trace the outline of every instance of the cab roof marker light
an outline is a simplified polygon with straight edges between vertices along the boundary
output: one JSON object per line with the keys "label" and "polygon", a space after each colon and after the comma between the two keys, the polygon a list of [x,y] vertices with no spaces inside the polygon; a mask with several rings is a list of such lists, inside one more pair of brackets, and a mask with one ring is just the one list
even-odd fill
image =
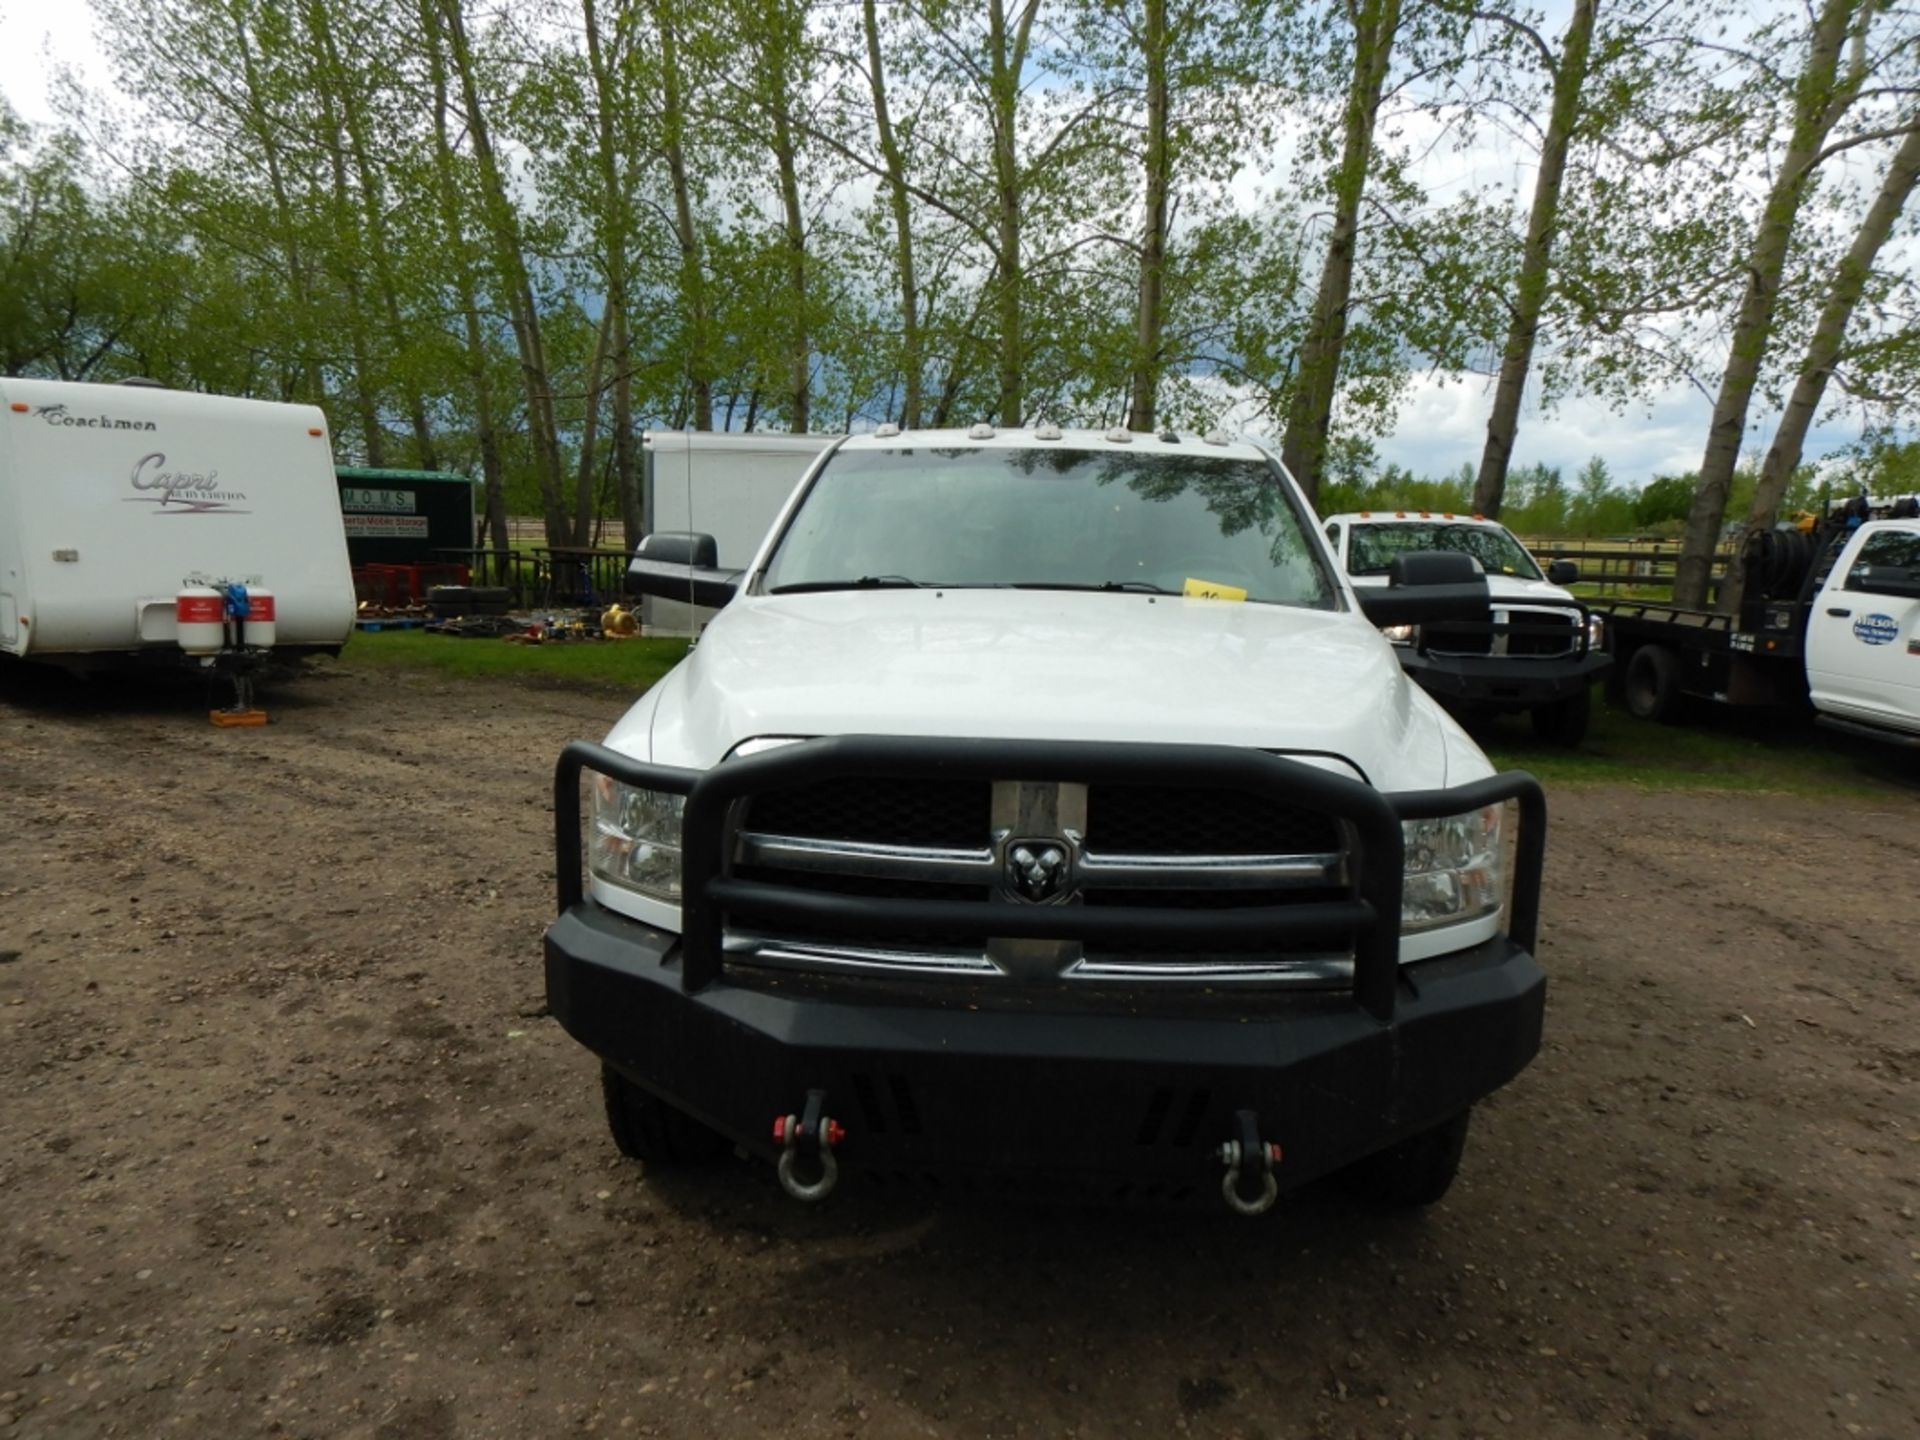
{"label": "cab roof marker light", "polygon": [[982,440],[994,438],[996,429],[990,424],[982,422],[972,426],[967,433],[969,439]]}
{"label": "cab roof marker light", "polygon": [[1231,443],[1231,437],[1224,429],[1216,428],[1206,433],[1203,439],[1206,444],[1218,446],[1225,446]]}
{"label": "cab roof marker light", "polygon": [[1108,442],[1120,444],[1130,444],[1134,437],[1132,432],[1122,427],[1115,427],[1109,429],[1105,434],[1105,438]]}
{"label": "cab roof marker light", "polygon": [[10,408],[13,412],[20,413],[27,413],[30,407],[26,402],[11,402]]}
{"label": "cab roof marker light", "polygon": [[314,437],[320,437],[325,433],[322,427],[309,427],[308,432],[309,436]]}
{"label": "cab roof marker light", "polygon": [[1034,431],[1034,439],[1041,441],[1057,441],[1061,439],[1063,433],[1059,426],[1048,423],[1037,426]]}
{"label": "cab roof marker light", "polygon": [[901,433],[899,424],[888,422],[877,426],[873,433],[876,438],[883,439],[895,438]]}
{"label": "cab roof marker light", "polygon": [[1180,435],[1172,429],[1168,428],[1160,432],[1157,438],[1164,443],[1176,444],[1180,442]]}

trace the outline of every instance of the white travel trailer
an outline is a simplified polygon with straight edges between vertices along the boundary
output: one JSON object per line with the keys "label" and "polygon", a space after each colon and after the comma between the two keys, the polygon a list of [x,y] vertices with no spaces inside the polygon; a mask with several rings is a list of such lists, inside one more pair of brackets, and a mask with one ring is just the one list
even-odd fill
{"label": "white travel trailer", "polygon": [[[741,570],[750,562],[799,483],[822,452],[845,437],[836,435],[647,431],[642,436],[645,457],[642,499],[648,532],[701,532],[715,537],[715,565]],[[644,602],[643,617],[651,629],[673,632],[689,632],[712,617],[712,610],[649,596]]]}
{"label": "white travel trailer", "polygon": [[0,653],[81,670],[158,660],[176,663],[187,650],[206,651],[196,631],[237,585],[252,593],[248,646],[270,643],[276,655],[338,651],[353,631],[356,607],[325,419],[317,408],[170,390],[149,384],[102,385],[0,378]]}

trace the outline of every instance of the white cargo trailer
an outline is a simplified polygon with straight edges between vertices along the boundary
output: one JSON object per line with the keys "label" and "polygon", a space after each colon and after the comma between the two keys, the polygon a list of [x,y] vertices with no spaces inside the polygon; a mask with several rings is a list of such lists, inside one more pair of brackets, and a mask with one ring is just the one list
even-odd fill
{"label": "white cargo trailer", "polygon": [[153,660],[177,663],[183,651],[176,606],[181,592],[242,586],[269,593],[274,654],[336,653],[353,632],[356,606],[325,418],[317,408],[170,390],[150,385],[102,385],[0,378],[0,653],[80,670]]}
{"label": "white cargo trailer", "polygon": [[[816,458],[844,436],[708,432],[643,431],[643,506],[648,531],[699,532],[715,537],[720,568],[744,569]],[[642,614],[650,629],[686,633],[711,616],[712,610],[648,596]]]}

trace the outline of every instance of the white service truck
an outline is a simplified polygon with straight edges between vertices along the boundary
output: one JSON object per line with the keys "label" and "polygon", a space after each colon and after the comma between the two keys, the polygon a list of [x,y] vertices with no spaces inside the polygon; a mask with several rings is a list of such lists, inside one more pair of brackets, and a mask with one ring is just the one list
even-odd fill
{"label": "white service truck", "polygon": [[1571,560],[1554,560],[1545,569],[1503,525],[1481,516],[1419,511],[1374,511],[1339,514],[1325,521],[1328,538],[1348,578],[1357,589],[1386,586],[1393,561],[1409,552],[1443,550],[1467,554],[1487,580],[1492,614],[1474,620],[1390,627],[1386,632],[1408,674],[1434,697],[1466,714],[1525,710],[1540,738],[1577,746],[1589,728],[1592,685],[1605,677],[1612,661],[1599,649],[1598,628],[1584,605],[1563,587],[1579,580],[1578,566]]}
{"label": "white service truck", "polygon": [[0,656],[84,670],[158,661],[176,665],[188,650],[197,662],[241,644],[245,625],[278,656],[337,652],[352,633],[356,607],[325,419],[317,408],[171,390],[148,384],[98,385],[0,377]]}
{"label": "white service truck", "polygon": [[1455,1176],[1473,1104],[1517,1075],[1539,1048],[1546,980],[1533,959],[1546,825],[1541,788],[1524,773],[1498,774],[1459,726],[1405,675],[1378,627],[1485,616],[1486,582],[1461,554],[1408,554],[1375,590],[1349,584],[1294,483],[1264,449],[1224,439],[979,428],[850,437],[817,459],[757,552],[734,568],[713,566],[711,537],[657,532],[642,543],[629,578],[640,589],[722,607],[686,660],[636,703],[602,743],[573,742],[555,778],[559,916],[544,938],[551,1013],[600,1059],[609,1126],[622,1151],[660,1165],[722,1157],[737,1146],[775,1163],[790,1195],[819,1199],[848,1164],[891,1176],[973,1172],[992,1185],[1064,1173],[1113,1195],[1221,1194],[1236,1211],[1264,1211],[1281,1191],[1342,1170],[1391,1203],[1433,1202]]}
{"label": "white service truck", "polygon": [[1854,526],[1835,518],[1809,534],[1787,528],[1756,532],[1745,543],[1746,588],[1738,613],[1682,607],[1661,601],[1614,601],[1598,606],[1616,667],[1614,689],[1635,716],[1678,721],[1692,698],[1737,706],[1811,707],[1821,725],[1908,747],[1920,747],[1920,518],[1867,520]]}

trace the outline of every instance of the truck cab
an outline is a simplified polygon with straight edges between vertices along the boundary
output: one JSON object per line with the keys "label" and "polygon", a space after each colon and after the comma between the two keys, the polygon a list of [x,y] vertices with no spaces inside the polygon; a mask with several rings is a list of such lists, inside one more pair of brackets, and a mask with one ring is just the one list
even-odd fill
{"label": "truck cab", "polygon": [[1824,722],[1835,727],[1920,745],[1920,519],[1872,521],[1857,528],[1806,610],[1805,659],[1810,700]]}
{"label": "truck cab", "polygon": [[1425,626],[1391,626],[1385,632],[1408,675],[1437,699],[1468,714],[1526,710],[1539,736],[1571,746],[1585,738],[1590,718],[1592,684],[1603,679],[1612,662],[1598,647],[1598,628],[1582,603],[1563,587],[1578,581],[1578,567],[1570,560],[1556,560],[1544,569],[1507,528],[1483,516],[1424,511],[1378,511],[1339,514],[1326,521],[1326,535],[1349,582],[1360,592],[1386,585],[1397,556],[1443,550],[1467,555],[1486,580],[1493,610],[1487,619]]}
{"label": "truck cab", "polygon": [[1110,1195],[1214,1194],[1253,1214],[1283,1191],[1341,1170],[1393,1202],[1437,1200],[1458,1167],[1472,1105],[1525,1067],[1538,1047],[1546,982],[1533,958],[1546,813],[1540,787],[1523,773],[1498,774],[1459,726],[1405,675],[1377,626],[1484,616],[1487,588],[1460,556],[1431,556],[1362,594],[1340,573],[1298,488],[1265,450],[1227,439],[979,428],[850,437],[817,459],[746,568],[721,569],[711,535],[653,534],[639,547],[630,582],[640,593],[721,607],[688,656],[598,742],[569,744],[555,771],[558,915],[544,942],[550,1011],[599,1059],[609,1127],[623,1152],[661,1166],[745,1152],[772,1162],[795,1198],[821,1199],[846,1165],[894,1176],[1066,1177]]}

